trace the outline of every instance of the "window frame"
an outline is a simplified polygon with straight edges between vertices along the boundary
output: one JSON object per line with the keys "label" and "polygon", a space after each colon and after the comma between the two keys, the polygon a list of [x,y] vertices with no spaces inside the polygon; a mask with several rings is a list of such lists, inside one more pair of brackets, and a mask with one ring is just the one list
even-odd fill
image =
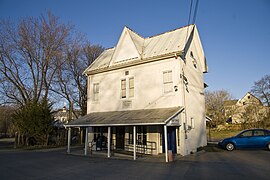
{"label": "window frame", "polygon": [[[93,82],[93,102],[98,102],[99,100],[100,85],[100,83],[99,82],[95,82],[94,84]],[[97,85],[97,89],[95,88]],[[99,91],[96,91],[97,90]]]}
{"label": "window frame", "polygon": [[[171,70],[164,70],[166,71],[162,71],[162,76],[163,90],[163,94],[165,95],[170,94],[174,92],[173,87],[173,71]],[[167,80],[169,81],[165,81],[164,75],[166,74],[164,73],[171,73],[171,78],[167,78],[170,79],[171,79],[171,81]],[[171,86],[170,91],[165,91],[166,87],[166,85],[168,85],[171,84]]]}
{"label": "window frame", "polygon": [[[129,99],[133,99],[135,96],[135,80],[134,76],[131,76],[127,77],[120,79],[120,99],[124,100]],[[125,97],[122,96],[122,92],[124,89],[122,87],[122,81],[125,81]],[[130,87],[130,80],[133,79],[133,87]],[[130,96],[131,89],[133,89],[133,96]]]}

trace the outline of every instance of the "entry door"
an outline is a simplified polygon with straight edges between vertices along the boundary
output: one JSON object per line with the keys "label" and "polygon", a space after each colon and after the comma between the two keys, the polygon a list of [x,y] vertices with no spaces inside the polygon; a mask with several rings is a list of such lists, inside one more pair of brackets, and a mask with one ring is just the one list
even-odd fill
{"label": "entry door", "polygon": [[[168,150],[172,150],[172,153],[177,153],[176,137],[176,127],[167,127],[167,131],[168,145]],[[164,154],[165,152],[165,143],[164,136],[164,132],[163,130],[162,143],[162,150]]]}
{"label": "entry door", "polygon": [[124,149],[124,139],[125,131],[125,127],[116,127],[116,148],[119,149]]}
{"label": "entry door", "polygon": [[167,132],[168,130],[167,134],[168,132],[168,150],[172,150],[172,153],[176,153],[177,149],[176,151],[176,128],[174,127],[168,127]]}

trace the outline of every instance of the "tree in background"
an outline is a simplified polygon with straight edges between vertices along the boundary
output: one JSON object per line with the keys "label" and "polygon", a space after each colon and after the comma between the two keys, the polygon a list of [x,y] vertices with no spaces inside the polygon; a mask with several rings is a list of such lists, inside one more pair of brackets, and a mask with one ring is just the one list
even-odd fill
{"label": "tree in background", "polygon": [[251,89],[251,92],[255,95],[260,99],[264,106],[264,115],[260,116],[260,124],[261,122],[264,127],[270,127],[270,75],[265,75],[259,80],[255,82]]}
{"label": "tree in background", "polygon": [[[77,114],[73,110],[73,104],[81,109],[81,115],[86,115],[87,107],[87,77],[82,73],[104,50],[104,48],[98,45],[92,45],[89,43],[83,43],[81,39],[77,39],[67,47],[66,52],[67,56],[60,70],[59,68],[57,72],[56,84],[53,88],[52,91],[59,95],[68,101],[70,113],[73,113],[76,117]],[[70,120],[73,114],[69,114]]]}
{"label": "tree in background", "polygon": [[0,77],[1,81],[0,90],[4,95],[6,102],[24,105],[31,101],[37,102],[43,99],[49,99],[50,88],[56,75],[56,71],[60,68],[63,63],[63,60],[65,56],[64,50],[67,45],[68,47],[72,34],[72,28],[71,26],[60,23],[57,17],[53,16],[49,11],[47,16],[42,16],[38,18],[23,18],[17,26],[13,25],[10,21],[4,20],[0,20]]}
{"label": "tree in background", "polygon": [[48,146],[49,134],[52,132],[53,128],[52,126],[54,119],[52,115],[52,104],[49,104],[47,100],[42,100],[41,102],[31,101],[30,100],[27,104],[23,106],[15,113],[14,118],[14,124],[20,129],[20,133],[21,133],[19,137],[22,137],[23,140],[18,141],[23,143],[21,144],[31,145],[40,144],[38,145],[43,145]]}
{"label": "tree in background", "polygon": [[264,105],[270,107],[270,75],[266,75],[259,80],[255,82],[251,90],[251,92],[261,100]]}
{"label": "tree in background", "polygon": [[[61,23],[57,17],[49,12],[37,18],[30,17],[21,19],[19,23],[15,24],[8,20],[0,18],[0,103],[6,103],[13,104],[20,108],[19,113],[21,116],[17,115],[15,121],[20,133],[28,137],[34,137],[41,144],[47,144],[48,132],[50,132],[49,122],[51,121],[49,110],[51,107],[48,102],[59,102],[59,99],[64,98],[69,102],[70,112],[72,112],[73,104],[81,108],[82,114],[86,114],[87,87],[86,78],[81,74],[104,49],[100,46],[90,45],[80,33],[76,32],[72,25]],[[46,107],[48,112],[45,114]],[[39,112],[42,116],[38,115]]]}
{"label": "tree in background", "polygon": [[15,108],[11,106],[0,106],[0,137],[6,137],[10,136],[14,134],[13,131],[13,127],[12,118],[15,111]]}
{"label": "tree in background", "polygon": [[214,127],[220,124],[222,124],[226,121],[224,105],[224,102],[232,99],[232,96],[228,91],[224,90],[218,90],[214,91],[206,91],[205,93],[206,111],[207,116],[209,116],[212,120],[209,125]]}

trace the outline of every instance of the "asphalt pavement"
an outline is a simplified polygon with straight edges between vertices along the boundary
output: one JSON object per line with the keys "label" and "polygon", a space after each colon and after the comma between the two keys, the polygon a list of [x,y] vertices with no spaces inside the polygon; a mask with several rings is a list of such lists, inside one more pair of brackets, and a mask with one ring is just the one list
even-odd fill
{"label": "asphalt pavement", "polygon": [[145,161],[135,161],[131,159],[123,159],[100,157],[73,155],[66,154],[65,148],[57,148],[59,149],[45,150],[0,150],[0,180],[39,179],[39,180],[48,179],[108,179],[115,179],[119,180],[124,179],[205,179],[227,179],[257,179],[269,179],[270,175],[270,151],[262,150],[238,150],[231,152],[224,151],[204,152],[194,154],[179,158],[175,161],[170,163]]}

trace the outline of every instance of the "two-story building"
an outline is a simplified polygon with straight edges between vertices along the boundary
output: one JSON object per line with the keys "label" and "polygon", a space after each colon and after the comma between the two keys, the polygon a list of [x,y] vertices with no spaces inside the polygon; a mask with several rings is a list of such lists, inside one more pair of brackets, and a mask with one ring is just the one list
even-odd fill
{"label": "two-story building", "polygon": [[[84,73],[88,78],[88,86],[87,115],[80,118],[66,125],[69,129],[73,127],[85,127],[87,131],[86,142],[86,147],[88,147],[88,142],[98,142],[99,138],[107,142],[105,146],[108,150],[108,158],[112,149],[119,149],[133,152],[136,160],[136,153],[140,153],[156,155],[156,154],[165,153],[166,161],[168,161],[168,151],[182,155],[186,155],[197,151],[197,148],[207,145],[206,134],[204,83],[203,74],[207,72],[207,67],[206,60],[197,29],[195,25],[191,25],[150,37],[145,38],[125,26],[116,46],[106,50],[86,69]],[[68,144],[68,152],[71,150]],[[85,148],[85,155],[87,152],[87,148]]]}

